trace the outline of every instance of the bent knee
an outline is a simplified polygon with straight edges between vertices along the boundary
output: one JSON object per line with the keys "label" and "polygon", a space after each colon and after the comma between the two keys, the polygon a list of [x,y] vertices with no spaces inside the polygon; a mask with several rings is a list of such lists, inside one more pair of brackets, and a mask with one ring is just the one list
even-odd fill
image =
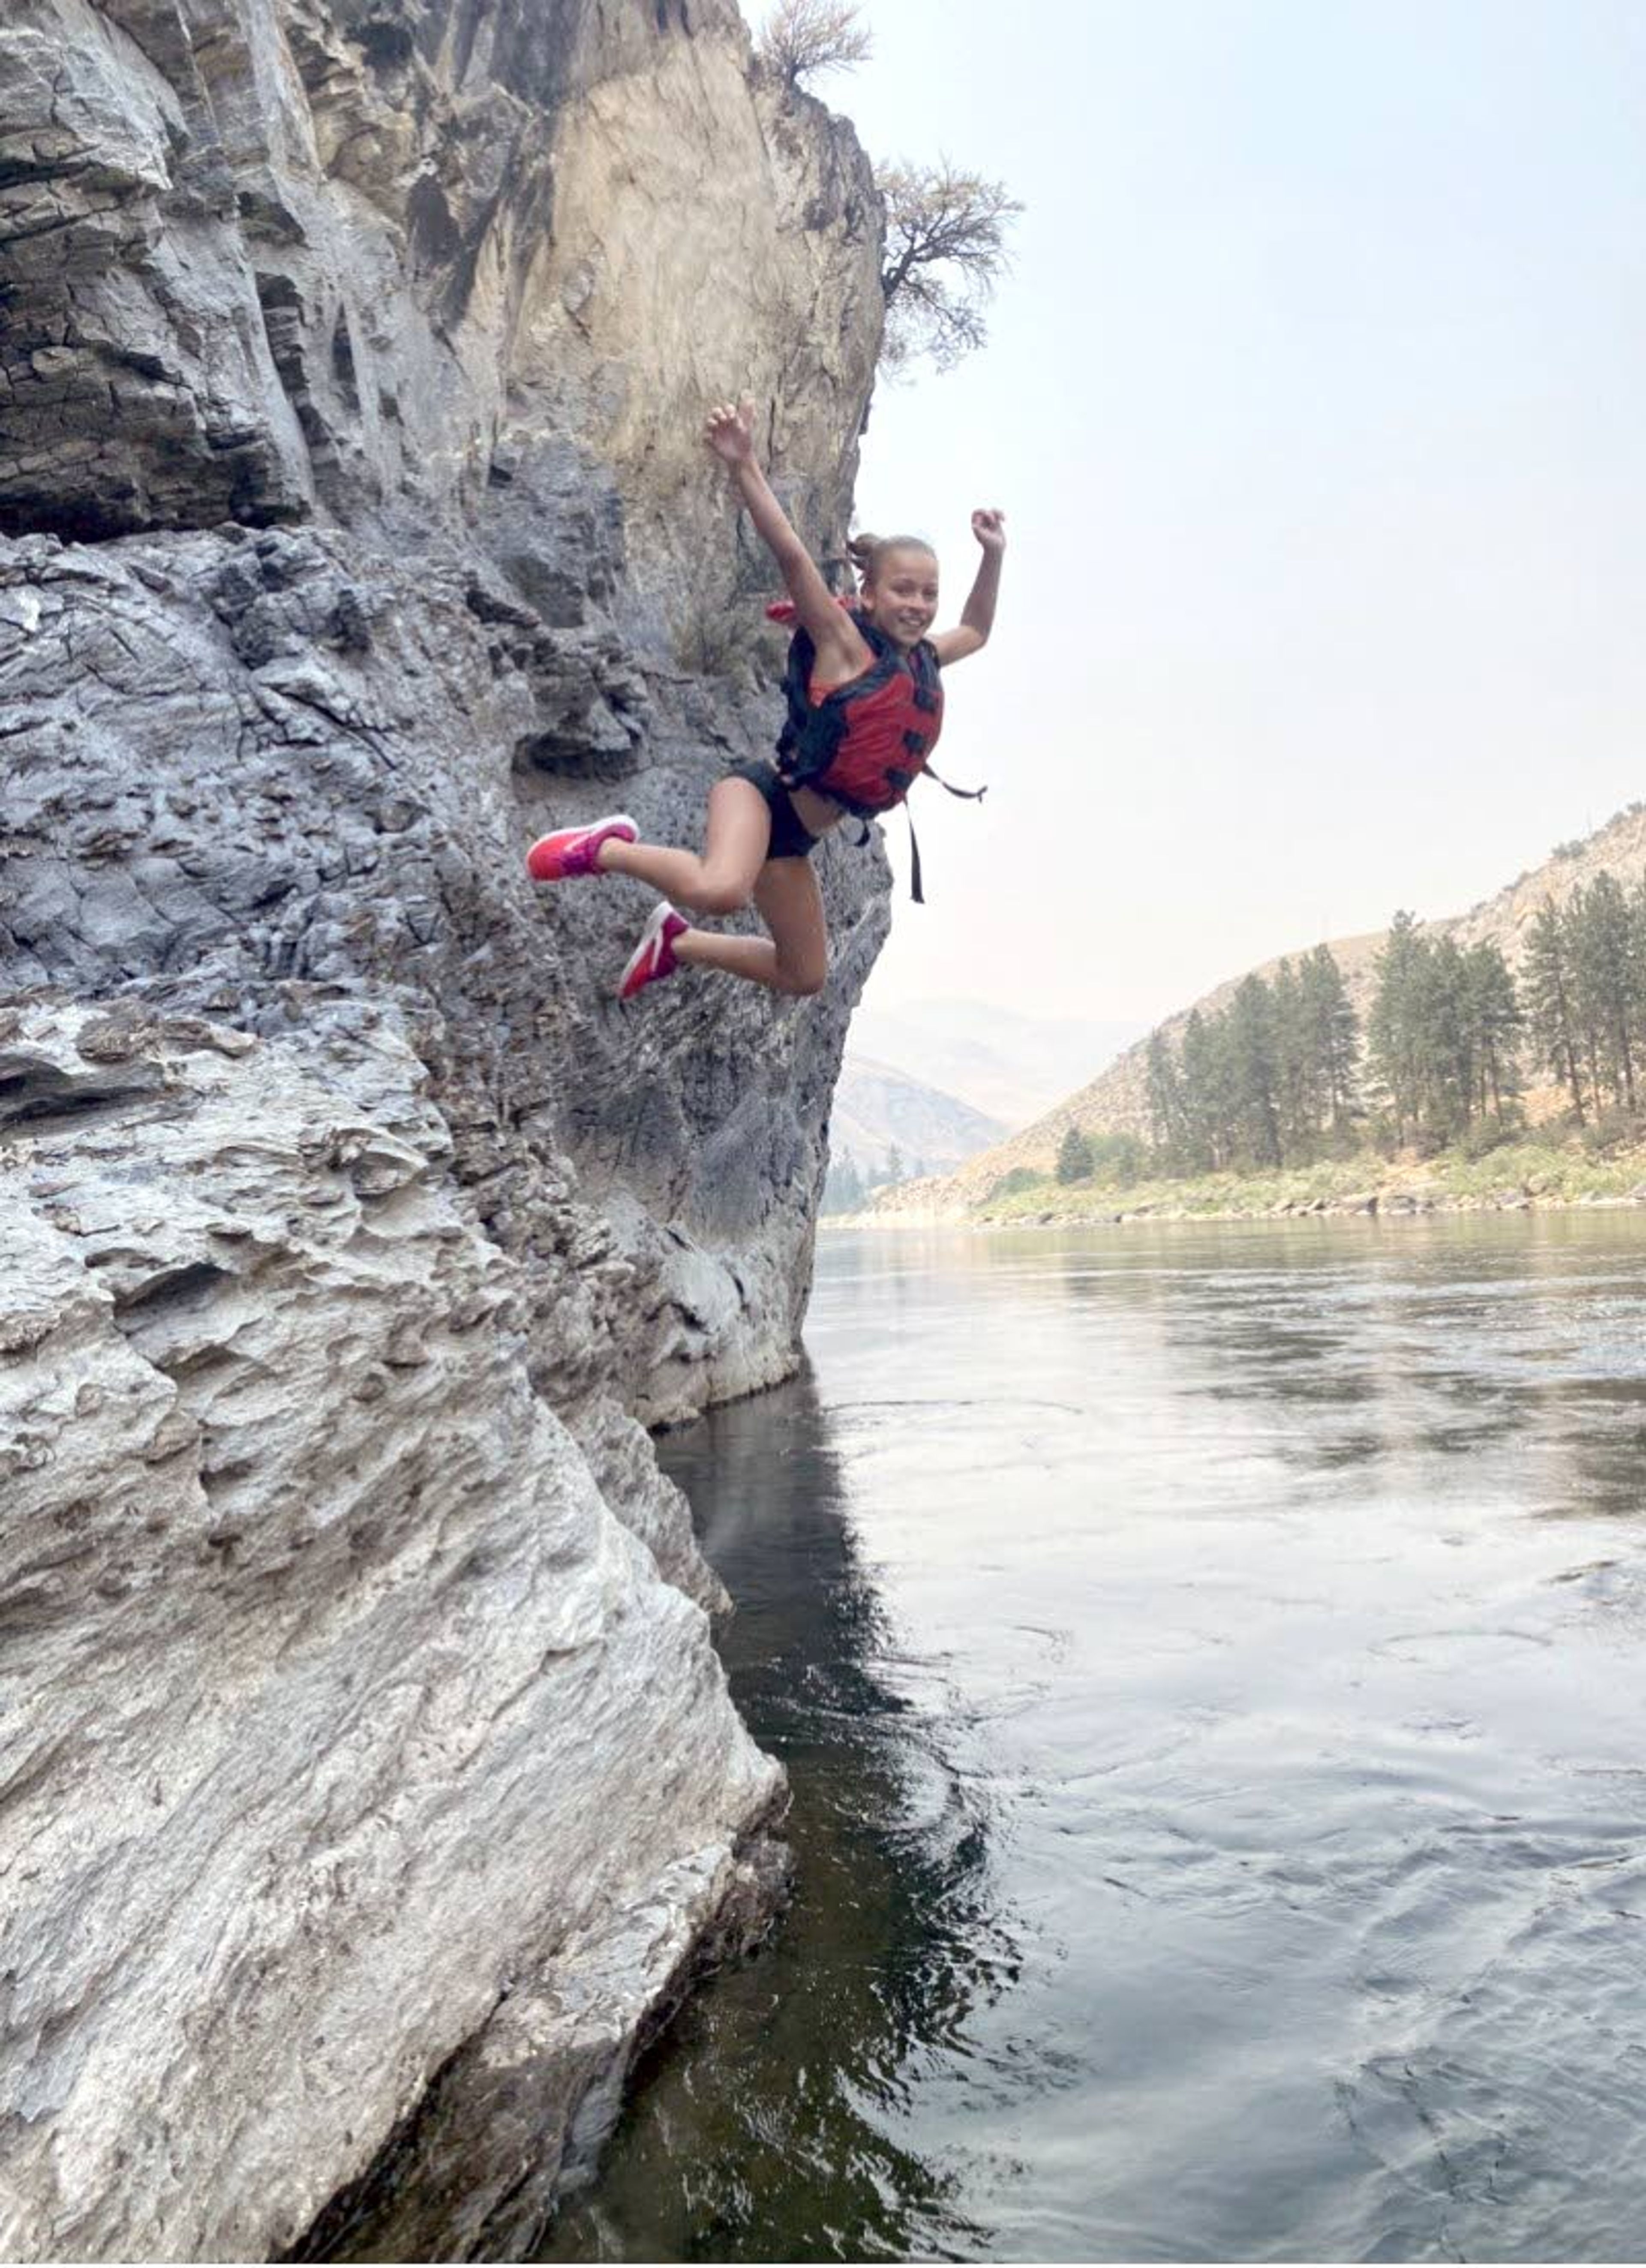
{"label": "bent knee", "polygon": [[721,916],[734,914],[746,909],[752,901],[749,887],[736,881],[721,881],[707,877],[694,893],[690,901],[694,909],[706,915]]}
{"label": "bent knee", "polygon": [[795,968],[780,968],[780,979],[783,990],[794,997],[814,997],[825,989],[827,973],[826,966],[802,965]]}

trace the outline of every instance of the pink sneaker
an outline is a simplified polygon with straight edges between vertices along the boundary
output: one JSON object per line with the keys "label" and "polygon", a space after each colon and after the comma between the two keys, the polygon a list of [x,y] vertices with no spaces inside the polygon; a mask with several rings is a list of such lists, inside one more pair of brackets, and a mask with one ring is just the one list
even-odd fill
{"label": "pink sneaker", "polygon": [[633,818],[619,813],[583,827],[556,830],[537,840],[527,853],[526,865],[533,880],[542,883],[599,873],[596,861],[599,849],[608,839],[633,843],[638,839],[638,828]]}
{"label": "pink sneaker", "polygon": [[673,948],[674,941],[691,926],[667,901],[660,901],[645,925],[638,943],[624,968],[618,989],[618,998],[629,1000],[649,983],[672,974],[678,966]]}

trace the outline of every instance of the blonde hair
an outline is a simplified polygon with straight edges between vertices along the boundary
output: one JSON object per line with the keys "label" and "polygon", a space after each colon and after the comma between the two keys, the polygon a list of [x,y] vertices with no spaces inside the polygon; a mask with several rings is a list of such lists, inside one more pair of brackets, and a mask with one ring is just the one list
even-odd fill
{"label": "blonde hair", "polygon": [[920,551],[936,562],[937,556],[934,547],[923,538],[905,534],[883,539],[869,533],[861,533],[849,539],[846,549],[859,578],[860,586],[866,588],[874,585],[884,556],[902,549]]}

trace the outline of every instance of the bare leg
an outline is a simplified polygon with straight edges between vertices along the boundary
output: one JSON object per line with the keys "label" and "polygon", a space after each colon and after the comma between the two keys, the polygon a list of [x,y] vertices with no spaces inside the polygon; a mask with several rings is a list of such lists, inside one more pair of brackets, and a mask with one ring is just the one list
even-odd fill
{"label": "bare leg", "polygon": [[723,936],[693,928],[676,939],[673,948],[676,959],[684,965],[716,968],[789,995],[805,996],[822,990],[827,971],[827,929],[819,888],[812,869],[805,858],[786,858],[763,864],[753,886],[754,902],[771,934],[770,939]]}
{"label": "bare leg", "polygon": [[697,912],[714,914],[737,911],[747,905],[766,858],[770,838],[770,813],[761,792],[748,781],[733,777],[719,780],[709,793],[704,850],[702,856],[684,850],[611,840],[602,845],[596,862],[601,872],[628,874],[647,883],[672,902]]}

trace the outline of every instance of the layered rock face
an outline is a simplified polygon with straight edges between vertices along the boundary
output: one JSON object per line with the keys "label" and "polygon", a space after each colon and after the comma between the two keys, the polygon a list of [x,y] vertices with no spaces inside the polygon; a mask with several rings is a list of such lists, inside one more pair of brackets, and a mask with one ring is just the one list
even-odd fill
{"label": "layered rock face", "polygon": [[[8,412],[0,438],[0,528],[100,537],[159,526],[295,522],[315,513],[409,532],[478,500],[547,435],[566,437],[616,478],[637,583],[674,602],[723,594],[725,519],[695,444],[705,403],[746,387],[761,406],[761,442],[809,534],[839,533],[878,342],[878,211],[868,168],[850,131],[812,103],[759,85],[732,0],[9,0],[0,60],[0,222],[7,317],[0,354]],[[575,570],[556,581],[554,543],[529,569],[572,621],[592,594]]]}
{"label": "layered rock face", "polygon": [[[206,1020],[57,1009],[15,1011],[0,1049],[13,1187],[5,1242],[6,1624],[19,1686],[8,1756],[8,2257],[257,2257],[293,2239],[460,2043],[495,2027],[519,2064],[514,2133],[461,2117],[442,2169],[460,2186],[455,2214],[423,2215],[422,2240],[476,2232],[542,2151],[557,2161],[589,2078],[610,2080],[638,2015],[732,1895],[753,1896],[757,1866],[732,1848],[775,1808],[779,1777],[731,1719],[702,1611],[659,1580],[645,1547],[614,1520],[575,1440],[532,1388],[520,1272],[469,1225],[444,1181],[450,1141],[401,1043],[366,1023],[348,1049],[259,1042]],[[571,1308],[565,1334],[588,1343],[590,1317]]]}
{"label": "layered rock face", "polygon": [[885,868],[838,841],[819,854],[834,946],[828,990],[804,1002],[687,976],[620,1010],[611,987],[650,900],[618,880],[533,893],[522,851],[544,828],[624,806],[652,839],[696,841],[707,787],[774,722],[751,636],[757,566],[696,441],[707,402],[746,387],[778,483],[820,551],[839,539],[878,341],[877,218],[863,159],[838,121],[760,85],[731,8],[556,0],[13,0],[0,33],[0,1507],[11,1738],[0,1830],[8,2014],[0,2244],[10,2257],[254,2257],[383,2228],[399,2257],[518,2250],[594,2149],[634,2048],[708,1945],[747,1931],[769,1898],[780,1781],[731,1712],[707,1634],[718,1590],[643,1431],[793,1366],[844,1022],[885,931]]}

